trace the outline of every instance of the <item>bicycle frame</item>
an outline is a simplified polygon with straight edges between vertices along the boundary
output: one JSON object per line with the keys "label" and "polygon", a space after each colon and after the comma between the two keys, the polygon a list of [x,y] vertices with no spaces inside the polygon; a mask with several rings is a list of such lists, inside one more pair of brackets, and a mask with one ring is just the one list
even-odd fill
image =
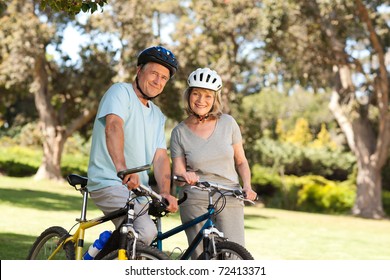
{"label": "bicycle frame", "polygon": [[[204,259],[210,259],[211,255],[217,252],[216,243],[214,237],[216,236],[221,239],[227,240],[224,236],[224,234],[217,229],[214,222],[217,211],[213,202],[213,194],[220,193],[222,197],[226,195],[220,192],[220,190],[224,190],[230,192],[239,199],[253,203],[255,203],[244,198],[241,191],[232,189],[215,183],[207,182],[197,182],[201,185],[212,187],[212,189],[206,188],[207,189],[201,188],[197,185],[191,187],[209,191],[208,192],[208,203],[207,212],[197,217],[192,220],[171,229],[163,233],[161,223],[161,215],[154,215],[158,232],[157,236],[151,245],[162,251],[162,241],[195,225],[205,221],[205,224],[204,224],[183,254],[181,255],[180,260],[188,260],[192,254],[203,239],[203,249]],[[186,182],[181,176],[173,176],[173,179],[179,182]],[[185,192],[184,197],[179,200],[178,204],[182,203],[187,197]],[[151,197],[156,197],[152,190],[151,193],[150,191]],[[212,248],[211,254],[209,248],[211,242]]]}
{"label": "bicycle frame", "polygon": [[[173,228],[163,233],[161,227],[161,217],[156,217],[157,230],[158,230],[157,236],[151,244],[155,246],[162,252],[163,246],[162,241],[195,225],[204,221],[206,221],[194,239],[188,247],[184,254],[180,258],[180,260],[188,260],[195,249],[200,243],[205,238],[203,237],[208,237],[210,233],[217,233],[221,237],[223,237],[223,233],[219,232],[214,226],[213,218],[216,210],[212,202],[212,194],[209,197],[209,205],[207,209],[207,212],[190,221]],[[205,250],[208,246],[208,244],[203,244]],[[207,229],[212,229],[208,233]]]}
{"label": "bicycle frame", "polygon": [[[27,259],[70,259],[83,260],[83,254],[85,231],[90,228],[109,221],[123,218],[124,220],[119,227],[115,230],[102,250],[97,253],[95,259],[117,259],[121,260],[134,259],[163,260],[169,258],[166,254],[156,248],[147,246],[141,242],[137,242],[139,236],[134,227],[134,221],[140,213],[135,214],[135,198],[139,196],[147,196],[148,192],[144,193],[138,189],[131,191],[124,207],[110,213],[88,220],[86,218],[88,199],[89,192],[87,188],[88,178],[75,174],[71,174],[66,177],[69,184],[82,194],[83,200],[80,218],[76,219],[77,223],[69,231],[60,226],[52,226],[43,231],[37,238],[30,249]],[[137,173],[149,169],[151,165],[145,165],[139,167],[123,170],[117,173],[117,176],[123,180],[127,174]],[[161,195],[156,194],[160,201],[165,210],[166,203],[163,203]],[[147,209],[145,208],[141,214],[145,214]],[[142,186],[148,190],[150,187]]]}
{"label": "bicycle frame", "polygon": [[[86,219],[87,206],[88,202],[88,191],[86,188],[87,178],[77,175],[72,174],[67,177],[68,183],[83,194],[83,201],[80,219],[76,219],[79,223],[79,224],[75,233],[69,236],[62,241],[53,252],[48,259],[53,259],[56,254],[63,248],[64,244],[71,242],[75,245],[75,260],[81,260],[83,256],[84,240],[86,228],[87,229],[114,219],[127,215],[128,219],[120,228],[120,243],[118,259],[123,260],[127,260],[126,251],[126,236],[130,229],[130,218],[132,221],[134,213],[134,204],[132,204],[130,198],[125,207],[117,210],[105,215],[89,220]],[[146,165],[125,171],[129,173],[133,173],[148,169],[150,165]],[[119,172],[118,177],[123,176],[123,172]],[[76,185],[82,186],[78,190]],[[132,230],[133,234],[137,234]]]}
{"label": "bicycle frame", "polygon": [[[154,242],[157,248],[162,251],[162,241],[197,224],[206,220],[206,222],[200,231],[195,238],[191,243],[184,254],[182,255],[180,259],[183,260],[189,259],[190,256],[198,245],[203,239],[203,230],[214,226],[212,219],[213,215],[215,211],[214,207],[204,214],[188,222],[178,226],[164,233],[162,233],[161,229],[161,225],[160,221],[157,221],[158,229],[158,233],[156,238]],[[159,220],[162,218],[157,218],[155,219]]]}
{"label": "bicycle frame", "polygon": [[116,218],[124,216],[127,212],[126,208],[122,208],[106,215],[96,218],[89,220],[80,221],[79,225],[75,233],[67,238],[62,242],[58,246],[53,252],[48,259],[53,259],[57,252],[62,249],[64,245],[68,242],[72,242],[72,243],[76,244],[75,251],[75,260],[81,260],[83,256],[84,241],[85,231],[87,229],[106,222]]}

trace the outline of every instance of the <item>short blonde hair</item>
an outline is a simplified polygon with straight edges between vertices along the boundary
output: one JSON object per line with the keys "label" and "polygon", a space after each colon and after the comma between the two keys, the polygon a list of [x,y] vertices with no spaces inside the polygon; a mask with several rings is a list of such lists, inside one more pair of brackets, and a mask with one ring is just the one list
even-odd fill
{"label": "short blonde hair", "polygon": [[[223,108],[221,94],[221,90],[216,91],[210,90],[210,91],[214,93],[214,103],[208,115],[218,118],[222,115],[222,110]],[[189,115],[194,115],[194,113],[190,107],[189,100],[192,90],[196,87],[188,87],[184,92],[183,96],[183,100],[186,113]]]}

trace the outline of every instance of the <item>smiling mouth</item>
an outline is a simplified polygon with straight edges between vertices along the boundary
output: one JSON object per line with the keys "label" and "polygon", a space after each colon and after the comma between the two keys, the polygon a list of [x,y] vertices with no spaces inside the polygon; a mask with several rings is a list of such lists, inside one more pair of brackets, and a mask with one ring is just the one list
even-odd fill
{"label": "smiling mouth", "polygon": [[195,104],[196,107],[202,109],[203,108],[207,108],[208,106],[207,105],[203,105]]}

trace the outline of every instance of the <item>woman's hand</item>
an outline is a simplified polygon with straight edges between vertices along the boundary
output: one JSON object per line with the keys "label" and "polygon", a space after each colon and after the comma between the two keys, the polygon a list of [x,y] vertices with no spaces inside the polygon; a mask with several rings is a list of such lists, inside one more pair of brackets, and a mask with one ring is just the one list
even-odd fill
{"label": "woman's hand", "polygon": [[199,176],[194,172],[185,172],[182,176],[186,181],[189,185],[195,185],[199,180]]}
{"label": "woman's hand", "polygon": [[254,191],[253,191],[251,187],[250,187],[245,188],[244,186],[243,190],[244,196],[248,199],[254,201],[257,199],[257,193]]}

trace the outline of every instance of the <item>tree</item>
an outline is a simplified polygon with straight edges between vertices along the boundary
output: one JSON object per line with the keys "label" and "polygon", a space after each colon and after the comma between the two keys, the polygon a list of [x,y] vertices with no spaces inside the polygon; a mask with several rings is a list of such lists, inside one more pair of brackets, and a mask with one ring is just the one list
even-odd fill
{"label": "tree", "polygon": [[[98,38],[106,37],[116,42],[118,46],[117,58],[118,62],[115,68],[116,74],[113,81],[132,82],[136,73],[137,55],[144,49],[153,45],[162,45],[170,50],[177,56],[179,63],[179,72],[182,72],[182,60],[175,47],[168,43],[169,35],[164,31],[164,26],[169,24],[168,19],[176,13],[180,13],[179,1],[165,0],[153,0],[149,1],[135,0],[113,0],[109,2],[104,13],[96,13],[91,16],[89,20],[87,29],[91,29],[92,36]],[[152,101],[159,105],[168,118],[180,119],[181,115],[180,100],[177,87],[184,83],[178,79],[176,74],[171,82],[169,82],[161,95]]]}
{"label": "tree", "polygon": [[109,1],[105,0],[41,0],[41,9],[45,9],[48,6],[55,11],[64,11],[68,13],[69,14],[74,15],[80,13],[81,11],[85,13],[89,12],[93,13],[104,6]]}
{"label": "tree", "polygon": [[81,58],[81,65],[72,65],[68,56],[63,55],[59,61],[52,58],[47,52],[47,47],[50,43],[60,51],[59,45],[62,41],[61,32],[69,20],[65,15],[37,11],[35,1],[26,1],[22,3],[16,0],[9,3],[5,12],[0,19],[1,28],[0,33],[0,85],[9,91],[19,88],[33,96],[39,120],[40,129],[42,133],[43,151],[43,160],[35,176],[36,179],[47,178],[62,179],[60,167],[62,153],[66,139],[74,132],[91,121],[96,113],[98,100],[102,93],[101,88],[107,86],[113,75],[111,68],[111,54],[106,51],[101,52],[94,44],[84,48]]}
{"label": "tree", "polygon": [[[349,147],[356,157],[358,166],[356,202],[352,210],[354,215],[370,218],[382,218],[384,214],[382,203],[382,189],[381,170],[387,161],[390,144],[389,81],[389,75],[384,54],[388,51],[390,35],[386,13],[381,11],[381,6],[386,5],[387,1],[339,0],[335,1],[319,0],[282,2],[265,1],[264,12],[268,21],[268,31],[266,35],[266,50],[270,55],[275,54],[283,62],[276,73],[286,80],[316,89],[332,87],[332,94],[329,107],[346,137]],[[368,98],[359,98],[365,94]],[[358,102],[365,99],[367,103]]]}
{"label": "tree", "polygon": [[174,31],[171,38],[178,44],[177,49],[180,59],[181,70],[179,74],[182,80],[186,80],[191,72],[200,67],[208,67],[216,70],[223,80],[222,96],[225,112],[231,112],[233,106],[231,102],[237,102],[239,92],[247,92],[258,86],[257,82],[247,83],[248,79],[257,77],[256,72],[260,61],[256,59],[257,36],[256,32],[262,17],[260,4],[256,1],[248,0],[235,1],[207,0],[195,0],[191,1],[182,1],[182,10]]}
{"label": "tree", "polygon": [[309,124],[307,120],[303,118],[299,118],[297,121],[293,130],[287,132],[285,141],[291,143],[298,145],[305,146],[309,144],[313,139],[313,137],[310,131]]}
{"label": "tree", "polygon": [[[70,15],[75,15],[81,12],[88,13],[93,13],[98,10],[103,8],[107,3],[107,0],[40,0],[40,10],[44,10],[48,7],[57,12],[63,11]],[[9,0],[0,0],[0,14],[4,12],[7,8]]]}

